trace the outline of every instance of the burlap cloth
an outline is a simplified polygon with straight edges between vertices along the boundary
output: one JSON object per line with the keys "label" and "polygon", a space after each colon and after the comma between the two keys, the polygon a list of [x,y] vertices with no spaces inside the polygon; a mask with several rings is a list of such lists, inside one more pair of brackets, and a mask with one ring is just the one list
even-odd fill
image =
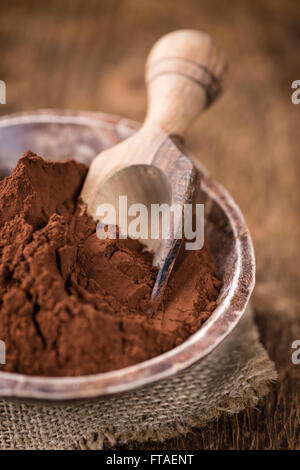
{"label": "burlap cloth", "polygon": [[52,406],[15,401],[0,400],[0,449],[101,449],[104,445],[111,447],[129,441],[144,442],[148,440],[161,441],[184,434],[193,428],[203,426],[209,421],[215,419],[222,413],[236,413],[248,406],[253,406],[268,392],[268,384],[276,378],[276,371],[265,350],[259,341],[258,332],[253,320],[251,308],[249,306],[244,316],[235,329],[223,343],[208,356],[184,372],[172,378],[127,394],[108,399],[80,404]]}

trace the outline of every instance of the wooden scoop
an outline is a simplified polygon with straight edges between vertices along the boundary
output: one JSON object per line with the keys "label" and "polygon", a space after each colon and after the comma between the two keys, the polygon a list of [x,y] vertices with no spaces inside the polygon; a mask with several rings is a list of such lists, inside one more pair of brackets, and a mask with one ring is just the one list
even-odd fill
{"label": "wooden scoop", "polygon": [[148,94],[148,112],[144,124],[137,133],[123,142],[99,154],[92,162],[80,196],[87,205],[88,212],[97,220],[97,209],[100,204],[109,203],[118,209],[119,196],[126,195],[128,199],[128,207],[134,203],[143,204],[149,207],[153,204],[169,203],[176,206],[169,233],[170,239],[161,233],[159,240],[140,238],[154,253],[154,264],[159,270],[152,294],[152,310],[156,309],[159,304],[180,248],[182,239],[176,237],[182,222],[184,205],[192,202],[196,191],[199,187],[198,174],[191,161],[173,142],[183,141],[185,132],[191,124],[212,101],[220,91],[220,81],[226,66],[225,55],[207,34],[191,30],[180,30],[168,34],[160,39],[153,47],[148,57],[146,69],[146,78]]}

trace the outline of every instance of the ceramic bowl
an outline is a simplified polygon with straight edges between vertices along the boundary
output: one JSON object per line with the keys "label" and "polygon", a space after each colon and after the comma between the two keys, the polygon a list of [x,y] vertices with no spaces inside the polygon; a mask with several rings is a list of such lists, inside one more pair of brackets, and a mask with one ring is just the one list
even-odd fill
{"label": "ceramic bowl", "polygon": [[[223,283],[216,309],[200,329],[179,346],[159,356],[133,366],[110,372],[78,377],[41,377],[0,371],[0,396],[31,399],[60,400],[89,399],[128,391],[174,375],[201,359],[219,345],[235,326],[245,311],[255,280],[255,259],[250,235],[240,210],[228,192],[195,160],[197,166],[202,174],[201,200],[205,203],[206,217],[206,229],[218,273]],[[87,164],[102,150],[114,145],[126,138],[136,131],[138,124],[126,119],[101,113],[44,110],[36,112],[16,114],[0,118],[0,177],[9,175],[19,158],[28,148],[47,159],[60,160],[74,158]]]}

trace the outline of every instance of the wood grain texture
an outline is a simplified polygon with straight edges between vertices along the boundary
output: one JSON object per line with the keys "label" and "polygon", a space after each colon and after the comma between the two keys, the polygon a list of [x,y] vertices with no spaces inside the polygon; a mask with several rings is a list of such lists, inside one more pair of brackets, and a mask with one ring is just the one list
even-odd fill
{"label": "wood grain texture", "polygon": [[142,121],[146,107],[146,98],[143,79],[145,57],[154,41],[167,32],[180,28],[193,28],[209,32],[228,53],[230,66],[226,92],[217,105],[206,113],[189,134],[190,150],[198,156],[215,177],[229,189],[243,210],[254,240],[257,260],[257,284],[253,299],[262,340],[279,371],[280,379],[270,395],[256,408],[231,417],[226,416],[201,431],[196,430],[185,438],[160,445],[152,443],[146,448],[217,449],[286,449],[300,449],[299,413],[300,391],[300,367],[291,364],[291,342],[300,338],[299,311],[299,215],[300,203],[299,190],[300,106],[293,105],[290,99],[292,81],[300,78],[299,46],[300,40],[300,8],[296,1],[267,0],[228,2],[221,0],[189,0],[170,0],[158,1],[138,0],[32,1],[2,0],[0,6],[0,78],[7,83],[7,104],[0,106],[0,114],[17,111],[48,107],[100,110],[130,117]]}
{"label": "wood grain texture", "polygon": [[170,33],[160,38],[152,48],[147,59],[146,76],[148,103],[147,115],[145,124],[157,125],[168,134],[184,138],[187,131],[205,108],[212,103],[221,88],[227,63],[225,52],[217,46],[212,37],[205,33],[194,30],[182,29]]}

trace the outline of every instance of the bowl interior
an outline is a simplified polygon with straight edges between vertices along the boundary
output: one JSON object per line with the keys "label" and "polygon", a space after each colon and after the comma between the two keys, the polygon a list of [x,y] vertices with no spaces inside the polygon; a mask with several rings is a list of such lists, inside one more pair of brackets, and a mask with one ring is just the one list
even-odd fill
{"label": "bowl interior", "polygon": [[[206,219],[206,231],[212,250],[214,261],[223,283],[216,310],[202,328],[177,348],[153,359],[118,371],[90,376],[71,378],[43,378],[0,372],[0,395],[52,399],[72,399],[106,395],[131,389],[171,375],[188,366],[214,349],[233,328],[245,310],[254,282],[254,257],[250,238],[241,213],[228,193],[208,175],[198,162],[194,162],[201,172],[203,179],[200,200],[205,203]],[[96,154],[128,137],[137,129],[138,125],[128,120],[97,113],[80,113],[49,111],[43,111],[0,118],[0,178],[10,174],[22,154],[28,149],[47,159],[54,160],[64,160],[73,158],[88,165]]]}
{"label": "bowl interior", "polygon": [[[31,150],[46,159],[56,161],[63,161],[72,158],[88,165],[98,153],[118,143],[131,135],[139,127],[130,121],[97,114],[85,115],[80,114],[67,116],[62,114],[53,115],[46,112],[37,116],[31,113],[0,120],[0,179],[10,174],[15,166],[18,160],[26,150]],[[204,186],[199,200],[205,204],[206,216],[206,231],[211,244],[214,261],[217,267],[219,275],[223,278],[227,272],[231,272],[234,266],[224,262],[224,257],[234,253],[234,244],[232,227],[228,222],[226,214],[208,195]],[[205,170],[199,166],[200,171],[204,174]]]}

